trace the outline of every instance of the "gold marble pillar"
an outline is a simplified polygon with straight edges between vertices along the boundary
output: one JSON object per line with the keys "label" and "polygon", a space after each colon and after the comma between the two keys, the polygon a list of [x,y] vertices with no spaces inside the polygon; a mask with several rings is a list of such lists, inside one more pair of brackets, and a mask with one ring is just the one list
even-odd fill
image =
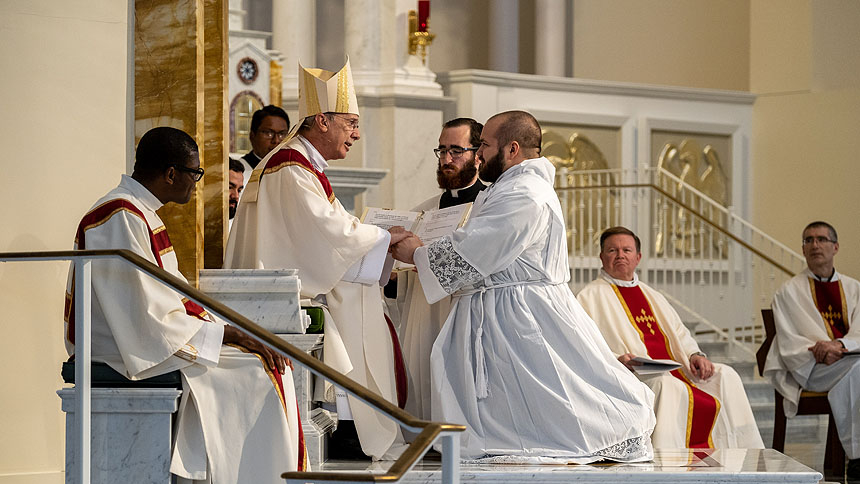
{"label": "gold marble pillar", "polygon": [[270,99],[269,104],[277,106],[282,106],[282,85],[283,81],[282,76],[282,65],[276,61],[272,60],[270,63]]}
{"label": "gold marble pillar", "polygon": [[166,224],[179,261],[180,270],[193,285],[197,284],[199,270],[205,267],[220,267],[223,253],[226,221],[226,85],[225,69],[227,54],[227,0],[135,0],[135,133],[137,141],[148,130],[157,126],[170,126],[183,130],[195,138],[200,149],[200,161],[206,172],[203,181],[198,184],[190,202],[181,206],[170,203],[158,211]]}
{"label": "gold marble pillar", "polygon": [[203,180],[204,220],[204,267],[209,268],[221,268],[228,229],[228,144],[227,74],[225,70],[228,62],[228,0],[203,0],[204,10],[204,36],[205,40],[204,59],[204,137],[203,144],[206,155],[204,168],[206,172]]}

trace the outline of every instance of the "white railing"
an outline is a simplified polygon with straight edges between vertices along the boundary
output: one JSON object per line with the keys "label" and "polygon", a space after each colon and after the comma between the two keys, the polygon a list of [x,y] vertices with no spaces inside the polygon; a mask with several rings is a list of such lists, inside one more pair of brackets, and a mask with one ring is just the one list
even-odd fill
{"label": "white railing", "polygon": [[419,420],[371,391],[267,331],[233,310],[128,250],[77,250],[71,251],[0,253],[0,262],[25,261],[70,261],[74,264],[75,310],[75,405],[74,445],[76,449],[77,471],[71,480],[80,484],[90,484],[92,475],[91,452],[91,273],[92,259],[119,259],[200,305],[210,312],[257,341],[340,388],[394,421],[403,428],[418,435],[385,474],[358,474],[349,472],[325,471],[286,472],[281,476],[287,482],[303,483],[310,482],[397,482],[408,472],[435,442],[440,441],[442,445],[442,482],[446,484],[458,484],[460,480],[460,432],[466,430],[464,426]]}
{"label": "white railing", "polygon": [[566,220],[572,272],[571,287],[575,292],[597,277],[599,269],[599,237],[604,229],[621,224],[636,232],[642,241],[643,260],[638,269],[641,279],[685,306],[676,308],[685,318],[698,320],[707,332],[715,334],[718,339],[733,341],[747,350],[765,337],[759,309],[769,306],[773,293],[786,281],[805,266],[802,257],[735,214],[668,172],[651,168],[639,171],[618,169],[583,171],[573,171],[561,166],[557,171],[556,186]]}

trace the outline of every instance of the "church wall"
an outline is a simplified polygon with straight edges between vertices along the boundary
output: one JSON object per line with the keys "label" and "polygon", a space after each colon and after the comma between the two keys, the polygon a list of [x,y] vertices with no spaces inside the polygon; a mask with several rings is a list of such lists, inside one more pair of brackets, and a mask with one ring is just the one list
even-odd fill
{"label": "church wall", "polygon": [[[96,199],[115,185],[126,168],[126,118],[127,2],[111,0],[85,0],[61,3],[52,0],[0,1],[0,56],[8,66],[0,81],[0,137],[4,152],[0,164],[6,176],[0,252],[71,249],[77,221]],[[64,418],[56,392],[61,386],[60,363],[66,358],[62,334],[63,295],[68,264],[56,262],[0,263],[0,305],[3,309],[4,337],[0,343],[0,387],[4,388],[0,400],[0,428],[4,429],[0,445],[0,484],[63,483],[64,449]]]}
{"label": "church wall", "polygon": [[860,91],[857,81],[860,76],[860,39],[855,28],[860,21],[860,3],[851,1],[811,2],[807,0],[795,0],[785,3],[753,2],[751,12],[751,88],[758,96],[753,112],[752,190],[753,223],[800,252],[801,229],[810,221],[822,219],[833,224],[839,233],[840,251],[836,258],[837,269],[854,277],[860,277],[860,227],[857,223],[856,207],[860,202],[856,173],[857,157],[860,152]]}
{"label": "church wall", "polygon": [[749,86],[749,0],[729,0],[717,2],[706,0],[669,0],[644,2],[637,0],[575,0],[573,18],[573,56],[574,76],[580,78],[730,90],[747,90]]}

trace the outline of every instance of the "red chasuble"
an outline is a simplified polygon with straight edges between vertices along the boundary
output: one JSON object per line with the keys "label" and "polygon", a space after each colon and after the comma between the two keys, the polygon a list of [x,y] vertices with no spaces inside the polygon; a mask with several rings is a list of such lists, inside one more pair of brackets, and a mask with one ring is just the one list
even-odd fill
{"label": "red chasuble", "polygon": [[[673,356],[669,343],[658,322],[647,298],[639,287],[621,287],[612,285],[631,323],[635,327],[647,349],[649,357],[653,359],[667,359],[677,361]],[[686,443],[688,448],[713,448],[711,433],[721,406],[720,402],[713,396],[699,389],[678,369],[670,373],[686,385],[689,399],[688,406]]]}
{"label": "red chasuble", "polygon": [[842,338],[847,334],[849,326],[845,312],[846,305],[844,292],[840,281],[822,282],[813,278],[809,278],[810,287],[813,300],[824,322],[825,328],[831,340]]}

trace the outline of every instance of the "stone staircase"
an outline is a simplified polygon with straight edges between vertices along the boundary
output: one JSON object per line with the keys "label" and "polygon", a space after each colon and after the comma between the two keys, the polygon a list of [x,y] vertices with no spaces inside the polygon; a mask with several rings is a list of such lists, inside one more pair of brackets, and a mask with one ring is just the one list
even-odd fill
{"label": "stone staircase", "polygon": [[[685,325],[691,330],[701,349],[712,361],[726,364],[736,370],[741,378],[765,446],[770,448],[772,444],[774,409],[774,391],[772,386],[764,379],[758,375],[757,365],[753,357],[747,353],[733,347],[727,341],[714,341],[713,333],[696,333],[698,321],[685,321]],[[788,419],[786,433],[786,452],[790,454],[791,446],[795,444],[807,444],[819,443],[823,446],[826,436],[828,422],[826,416],[803,416]]]}

